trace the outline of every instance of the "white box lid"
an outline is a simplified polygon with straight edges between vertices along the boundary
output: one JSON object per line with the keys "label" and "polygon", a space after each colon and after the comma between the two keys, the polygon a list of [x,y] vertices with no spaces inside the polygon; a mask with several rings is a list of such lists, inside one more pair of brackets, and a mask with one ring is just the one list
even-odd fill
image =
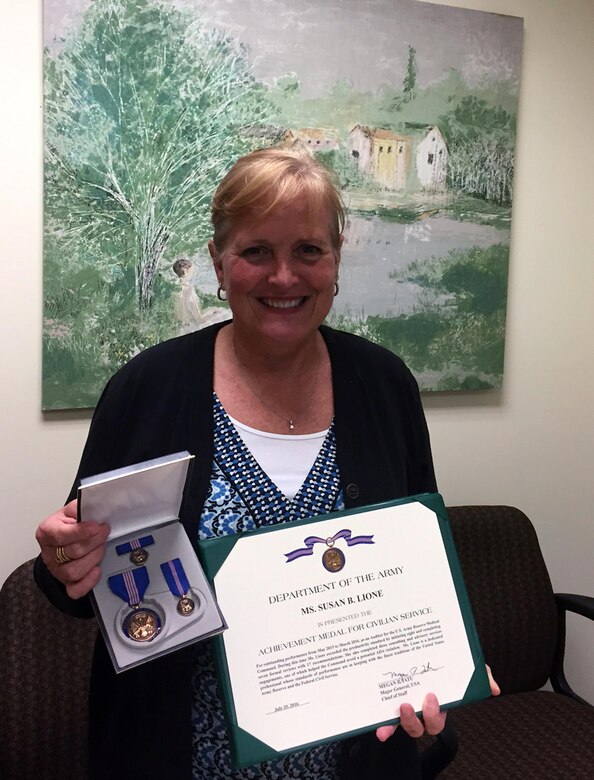
{"label": "white box lid", "polygon": [[93,520],[99,522],[107,522],[111,525],[110,539],[137,532],[178,519],[189,465],[194,456],[184,451],[82,479],[78,492],[78,502],[79,520]]}

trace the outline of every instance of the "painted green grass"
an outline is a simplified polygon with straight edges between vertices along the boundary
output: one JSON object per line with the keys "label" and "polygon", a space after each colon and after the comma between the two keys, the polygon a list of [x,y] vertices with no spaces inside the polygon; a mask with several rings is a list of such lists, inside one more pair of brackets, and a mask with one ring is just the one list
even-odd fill
{"label": "painted green grass", "polygon": [[332,324],[363,336],[387,347],[402,357],[416,376],[422,390],[444,391],[489,389],[501,386],[503,376],[507,278],[509,247],[498,244],[484,249],[475,247],[465,251],[453,250],[444,257],[433,257],[413,263],[394,277],[418,284],[422,289],[421,301],[414,312],[396,317],[370,316],[362,323],[342,317],[333,318]]}

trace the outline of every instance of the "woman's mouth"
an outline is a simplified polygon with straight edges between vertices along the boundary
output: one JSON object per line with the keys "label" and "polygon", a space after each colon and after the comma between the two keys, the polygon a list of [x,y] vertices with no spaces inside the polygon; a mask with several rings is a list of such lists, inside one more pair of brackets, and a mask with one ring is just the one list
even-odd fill
{"label": "woman's mouth", "polygon": [[260,301],[267,307],[279,309],[288,309],[295,308],[301,305],[306,299],[305,297],[301,297],[297,298],[288,299],[268,298],[261,298]]}

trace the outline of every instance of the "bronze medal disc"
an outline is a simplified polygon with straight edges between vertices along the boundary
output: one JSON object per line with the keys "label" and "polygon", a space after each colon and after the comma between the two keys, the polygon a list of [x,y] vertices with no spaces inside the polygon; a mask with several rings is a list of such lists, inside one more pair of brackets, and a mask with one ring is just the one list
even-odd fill
{"label": "bronze medal disc", "polygon": [[330,572],[337,572],[343,569],[346,561],[345,557],[342,551],[336,547],[332,547],[325,551],[322,556],[322,561],[324,568]]}
{"label": "bronze medal disc", "polygon": [[122,627],[125,635],[132,640],[138,642],[148,642],[152,640],[157,636],[161,629],[161,621],[159,615],[153,610],[146,608],[139,608],[128,614],[125,619]]}
{"label": "bronze medal disc", "polygon": [[135,565],[139,566],[145,563],[149,556],[148,552],[144,548],[139,548],[131,551],[130,556],[130,561]]}
{"label": "bronze medal disc", "polygon": [[179,601],[177,605],[177,610],[180,615],[185,616],[191,615],[195,608],[195,604],[194,600],[184,595]]}

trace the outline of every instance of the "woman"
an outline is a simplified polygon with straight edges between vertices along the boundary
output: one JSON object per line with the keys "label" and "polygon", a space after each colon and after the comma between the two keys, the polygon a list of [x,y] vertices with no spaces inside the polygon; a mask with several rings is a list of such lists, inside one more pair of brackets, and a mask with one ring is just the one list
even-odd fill
{"label": "woman", "polygon": [[[219,298],[228,300],[234,319],[153,347],[126,364],[109,382],[97,406],[69,504],[45,520],[35,534],[42,550],[36,566],[36,581],[55,605],[72,615],[89,616],[93,613],[87,595],[98,581],[108,528],[92,522],[76,524],[75,490],[79,478],[187,448],[196,458],[180,519],[192,541],[327,512],[379,502],[436,489],[427,431],[416,383],[402,362],[392,353],[356,337],[321,326],[337,293],[344,211],[329,173],[311,158],[280,150],[261,150],[238,160],[218,187],[212,205],[213,239],[208,245],[219,284]],[[375,735],[322,747],[232,774],[209,645],[206,641],[116,675],[101,638],[94,655],[90,702],[90,762],[92,778],[118,778],[136,774],[151,778],[308,778],[322,780],[351,777],[420,777],[414,737],[425,729],[409,704],[401,707],[401,728],[384,727]],[[442,730],[445,719],[434,696],[428,695],[423,710],[425,728],[434,735]]]}

